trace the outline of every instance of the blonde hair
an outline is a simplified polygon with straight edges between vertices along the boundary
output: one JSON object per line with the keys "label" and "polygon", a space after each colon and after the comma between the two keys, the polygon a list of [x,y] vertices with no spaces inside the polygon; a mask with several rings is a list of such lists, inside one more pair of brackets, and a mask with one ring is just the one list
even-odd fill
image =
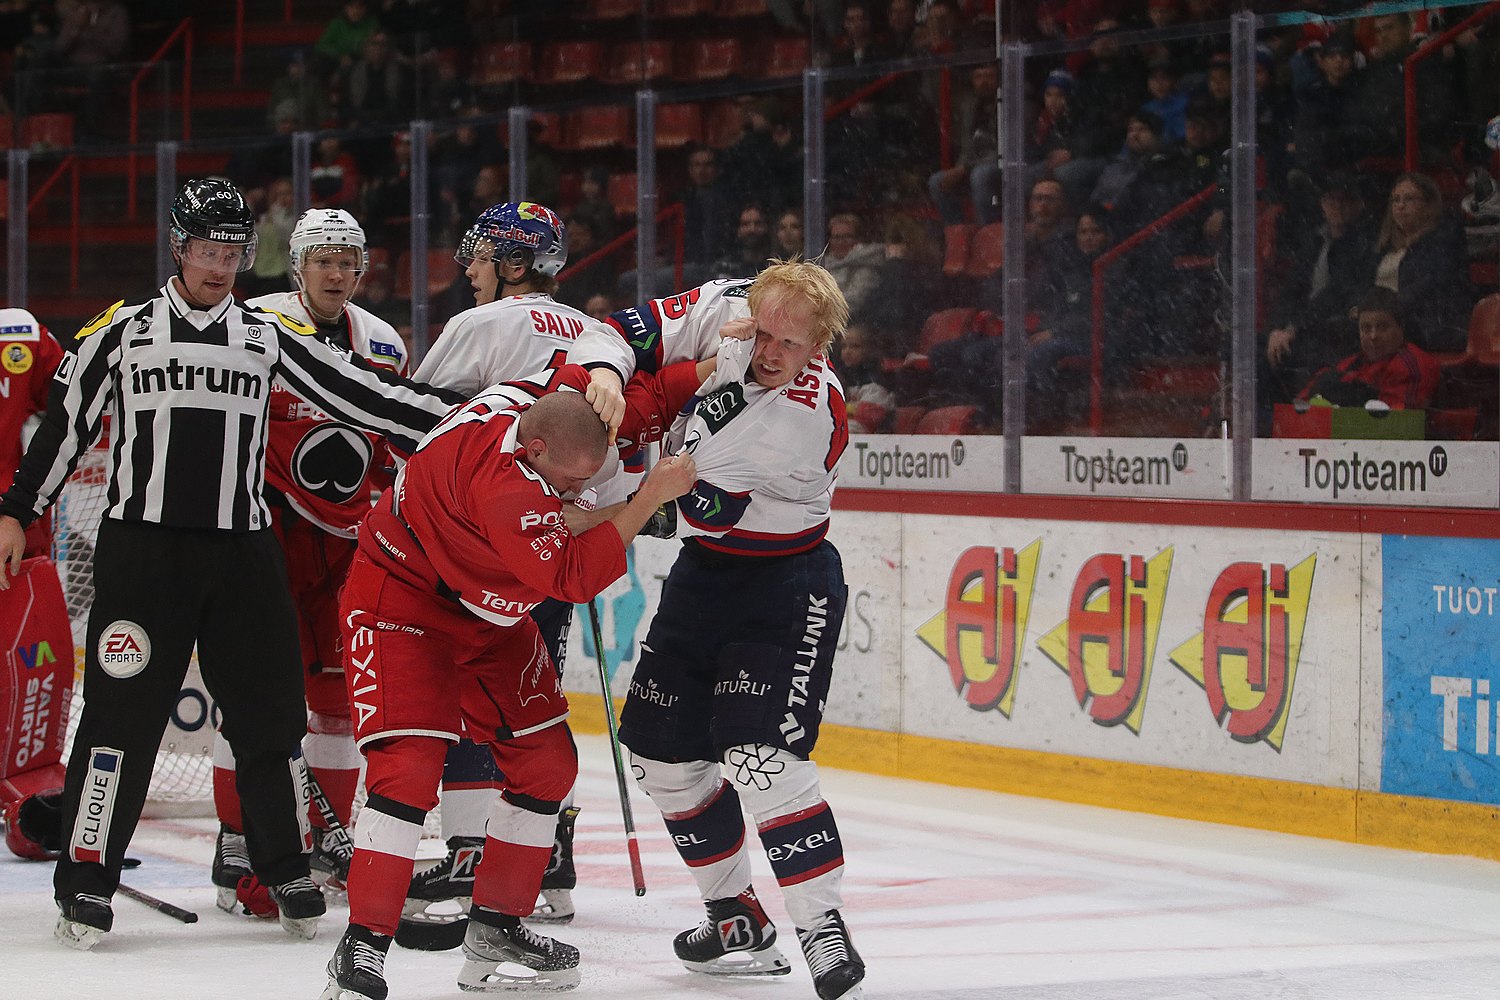
{"label": "blonde hair", "polygon": [[849,307],[842,291],[829,271],[817,264],[795,258],[787,260],[775,259],[754,281],[748,294],[748,302],[753,316],[767,309],[805,306],[811,314],[814,326],[814,346],[818,351],[826,350],[845,330],[849,321]]}

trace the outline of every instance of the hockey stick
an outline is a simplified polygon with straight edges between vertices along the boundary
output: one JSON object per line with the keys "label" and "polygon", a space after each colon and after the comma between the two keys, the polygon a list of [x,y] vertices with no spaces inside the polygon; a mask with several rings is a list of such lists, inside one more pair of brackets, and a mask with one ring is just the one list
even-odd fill
{"label": "hockey stick", "polygon": [[118,892],[148,907],[185,924],[190,924],[198,922],[198,914],[162,900],[125,884],[121,883],[117,887]]}
{"label": "hockey stick", "polygon": [[602,640],[602,633],[595,601],[591,599],[587,606],[592,630],[608,732],[616,775],[633,881],[636,895],[643,896],[646,891],[644,875],[629,796],[629,787],[626,778],[610,690],[609,680]]}
{"label": "hockey stick", "polygon": [[327,826],[327,831],[333,835],[338,848],[347,849],[348,855],[351,859],[355,849],[350,833],[339,818],[326,794],[319,784],[311,767],[306,767],[305,771],[310,797]]}

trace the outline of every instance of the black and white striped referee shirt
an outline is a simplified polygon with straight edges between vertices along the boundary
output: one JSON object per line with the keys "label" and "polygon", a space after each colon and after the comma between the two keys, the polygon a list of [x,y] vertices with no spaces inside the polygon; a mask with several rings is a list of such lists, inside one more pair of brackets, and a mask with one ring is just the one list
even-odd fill
{"label": "black and white striped referee shirt", "polygon": [[416,385],[331,347],[305,324],[272,311],[246,307],[229,296],[207,312],[190,306],[170,280],[157,296],[140,305],[115,304],[84,326],[70,344],[51,387],[47,411],[29,446],[10,490],[0,500],[0,511],[28,525],[54,501],[84,450],[94,441],[107,406],[112,418],[107,517],[179,527],[257,530],[270,526],[269,512],[263,497],[269,397],[272,380],[279,377],[296,393],[334,417],[388,438],[396,449],[408,452],[462,395]]}

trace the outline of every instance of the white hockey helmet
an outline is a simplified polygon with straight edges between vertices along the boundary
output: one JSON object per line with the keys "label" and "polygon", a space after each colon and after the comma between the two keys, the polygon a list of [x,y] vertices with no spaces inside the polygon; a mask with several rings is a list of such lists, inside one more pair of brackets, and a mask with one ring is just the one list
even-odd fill
{"label": "white hockey helmet", "polygon": [[369,259],[364,230],[349,212],[339,209],[308,209],[297,221],[290,237],[289,246],[292,270],[300,282],[300,272],[312,251],[323,249],[356,249],[359,254],[359,273],[363,274],[369,268]]}

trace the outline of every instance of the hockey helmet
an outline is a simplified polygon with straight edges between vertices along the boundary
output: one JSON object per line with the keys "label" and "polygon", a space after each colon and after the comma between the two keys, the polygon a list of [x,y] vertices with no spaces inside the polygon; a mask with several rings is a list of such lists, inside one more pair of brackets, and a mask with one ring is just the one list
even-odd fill
{"label": "hockey helmet", "polygon": [[528,202],[498,204],[483,211],[461,239],[455,258],[464,265],[473,260],[484,260],[525,264],[546,276],[557,276],[567,261],[566,227],[554,212],[542,205]]}
{"label": "hockey helmet", "polygon": [[253,265],[257,243],[254,215],[242,193],[227,180],[218,176],[188,181],[180,188],[170,208],[169,243],[174,256],[180,259],[187,247],[190,239],[241,247],[244,252],[238,263],[238,271],[246,271]]}
{"label": "hockey helmet", "polygon": [[305,211],[296,223],[290,237],[289,247],[292,270],[300,283],[300,273],[306,261],[317,251],[327,249],[354,249],[359,255],[358,274],[368,271],[369,259],[364,231],[351,214],[344,210],[320,208]]}
{"label": "hockey helmet", "polygon": [[62,851],[61,788],[44,791],[7,803],[4,810],[6,846],[16,855],[24,859],[45,861],[58,859]]}

